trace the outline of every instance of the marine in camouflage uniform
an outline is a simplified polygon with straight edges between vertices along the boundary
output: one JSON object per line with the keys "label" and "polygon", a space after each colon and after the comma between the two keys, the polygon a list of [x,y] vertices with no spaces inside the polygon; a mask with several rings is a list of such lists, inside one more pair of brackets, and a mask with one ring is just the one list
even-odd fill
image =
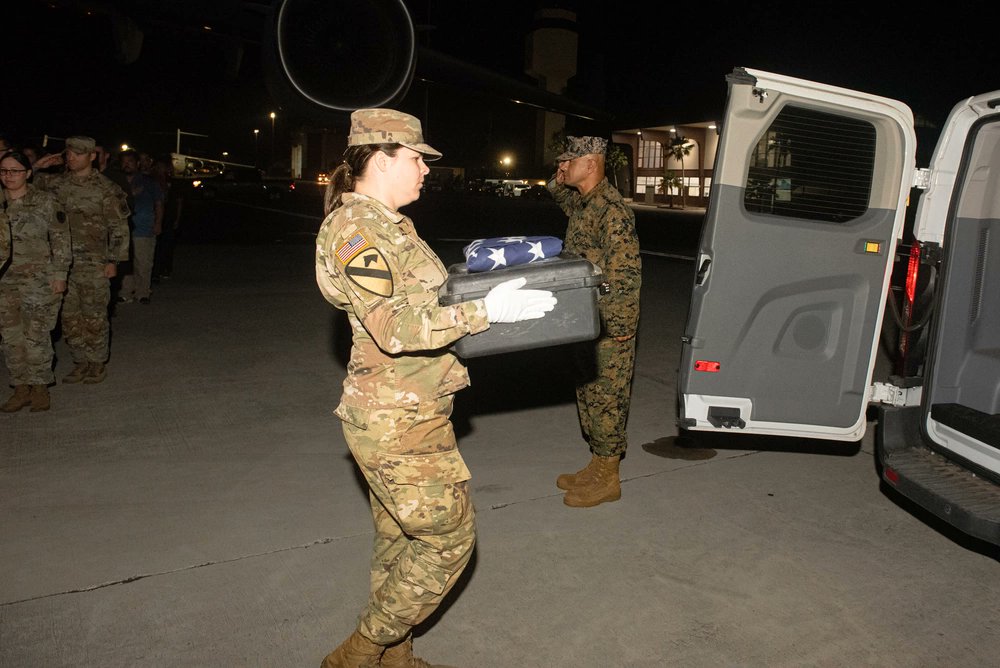
{"label": "marine in camouflage uniform", "polygon": [[[438,305],[438,289],[447,277],[447,269],[416,232],[410,219],[370,196],[355,192],[344,192],[340,205],[325,218],[317,238],[316,271],[318,287],[329,302],[346,312],[352,330],[353,344],[341,400],[334,413],[342,420],[345,439],[370,488],[370,501],[376,533],[371,565],[369,602],[355,633],[324,660],[323,667],[359,665],[357,657],[370,657],[371,665],[392,666],[415,665],[410,648],[410,630],[437,608],[470,560],[475,542],[475,513],[469,490],[470,473],[459,451],[450,419],[454,393],[470,384],[465,366],[446,347],[461,337],[490,327],[483,299],[450,306]],[[423,143],[418,119],[390,110],[363,110],[353,113],[349,145],[399,143],[432,159],[441,155]]]}
{"label": "marine in camouflage uniform", "polygon": [[[88,164],[85,169],[47,176],[39,184],[55,195],[65,208],[72,235],[73,262],[68,279],[68,287],[62,310],[62,330],[76,366],[62,382],[101,382],[106,374],[105,364],[108,360],[110,328],[108,314],[110,299],[110,280],[116,273],[115,264],[129,259],[128,208],[125,191]],[[68,163],[71,158],[70,151],[78,156],[93,155],[95,143],[93,139],[85,137],[72,137],[66,140]]]}
{"label": "marine in camouflage uniform", "polygon": [[[47,386],[54,381],[52,369],[53,349],[51,333],[56,324],[71,258],[70,232],[65,213],[56,198],[28,184],[26,194],[16,199],[5,198],[0,216],[0,227],[9,229],[12,243],[11,263],[0,279],[0,333],[5,361],[17,396],[23,395],[19,401],[9,402],[1,408],[12,413],[30,403],[33,411],[46,410],[49,405]],[[53,284],[62,282],[62,286],[56,291]]]}
{"label": "marine in camouflage uniform", "polygon": [[569,217],[564,243],[564,252],[582,256],[601,268],[610,290],[598,299],[603,334],[595,341],[578,345],[574,353],[577,375],[576,399],[581,428],[593,454],[590,464],[578,473],[560,475],[556,485],[568,491],[563,501],[570,506],[590,506],[621,497],[618,465],[627,448],[626,425],[629,411],[640,303],[641,263],[634,213],[604,175],[603,160],[607,142],[597,137],[570,137],[566,152],[557,158],[567,183],[579,189],[569,188],[556,177],[549,181],[548,187],[555,200]]}

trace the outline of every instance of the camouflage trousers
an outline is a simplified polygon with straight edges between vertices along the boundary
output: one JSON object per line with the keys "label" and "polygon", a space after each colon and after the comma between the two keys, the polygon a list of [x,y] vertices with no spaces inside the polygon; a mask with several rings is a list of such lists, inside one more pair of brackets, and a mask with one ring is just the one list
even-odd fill
{"label": "camouflage trousers", "polygon": [[577,378],[576,394],[578,414],[582,432],[594,454],[604,457],[623,455],[627,448],[626,425],[630,407],[631,388],[635,358],[635,338],[620,343],[608,337],[602,337],[596,341],[580,345],[574,350]]}
{"label": "camouflage trousers", "polygon": [[470,473],[459,451],[450,418],[454,399],[451,395],[406,408],[362,410],[341,405],[336,412],[343,420],[344,437],[368,484],[376,537],[371,564],[369,602],[359,622],[358,631],[378,644],[390,644],[400,639],[435,610],[469,562],[475,543],[475,513],[469,490]]}
{"label": "camouflage trousers", "polygon": [[62,312],[62,332],[75,363],[105,363],[109,355],[110,328],[108,316],[108,305],[110,301],[110,280],[104,276],[104,264],[87,264],[74,264],[69,274],[67,291],[64,300]]}
{"label": "camouflage trousers", "polygon": [[53,293],[47,277],[22,276],[8,272],[0,281],[0,335],[4,357],[12,385],[48,385],[54,381],[52,366],[53,348],[51,333],[56,324],[62,295]]}

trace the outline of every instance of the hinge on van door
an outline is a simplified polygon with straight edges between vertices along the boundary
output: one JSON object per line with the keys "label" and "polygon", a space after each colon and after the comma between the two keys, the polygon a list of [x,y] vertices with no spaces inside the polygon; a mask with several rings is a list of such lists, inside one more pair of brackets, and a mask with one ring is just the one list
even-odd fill
{"label": "hinge on van door", "polygon": [[886,383],[875,382],[869,389],[869,402],[880,403],[898,407],[919,405],[922,394],[922,386],[909,387],[903,388]]}
{"label": "hinge on van door", "polygon": [[926,168],[919,168],[914,171],[911,187],[925,190],[929,187],[930,175],[930,170]]}
{"label": "hinge on van door", "polygon": [[940,245],[936,242],[921,242],[920,251],[920,263],[923,265],[937,265],[941,259],[941,250]]}

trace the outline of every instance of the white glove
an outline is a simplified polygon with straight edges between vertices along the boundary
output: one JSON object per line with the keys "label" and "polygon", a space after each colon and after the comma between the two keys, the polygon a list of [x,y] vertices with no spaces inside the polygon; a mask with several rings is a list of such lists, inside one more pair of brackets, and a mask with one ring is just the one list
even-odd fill
{"label": "white glove", "polygon": [[521,289],[526,283],[526,278],[522,277],[500,283],[492,288],[484,298],[489,322],[510,323],[531,319],[541,318],[555,307],[557,300],[550,291],[529,289],[525,290]]}

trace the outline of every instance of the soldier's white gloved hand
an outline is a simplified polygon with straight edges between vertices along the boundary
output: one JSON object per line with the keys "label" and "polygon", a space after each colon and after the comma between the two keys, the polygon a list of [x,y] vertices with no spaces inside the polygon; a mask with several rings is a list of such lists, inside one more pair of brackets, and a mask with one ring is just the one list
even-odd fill
{"label": "soldier's white gloved hand", "polygon": [[526,283],[526,278],[522,277],[503,282],[493,287],[484,298],[489,322],[510,323],[533,319],[541,318],[555,307],[557,300],[550,291],[531,289],[527,290],[521,289]]}

